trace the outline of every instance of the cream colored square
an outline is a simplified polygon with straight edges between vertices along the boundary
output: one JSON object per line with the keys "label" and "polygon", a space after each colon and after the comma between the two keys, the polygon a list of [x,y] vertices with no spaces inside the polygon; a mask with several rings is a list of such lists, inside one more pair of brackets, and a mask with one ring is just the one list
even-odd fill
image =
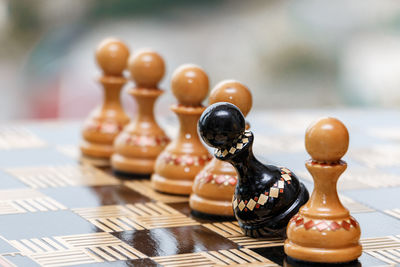
{"label": "cream colored square", "polygon": [[282,178],[286,181],[292,180],[291,179],[290,175],[286,174],[281,175]]}
{"label": "cream colored square", "polygon": [[238,206],[241,212],[245,207],[245,205],[243,201],[241,201]]}
{"label": "cream colored square", "polygon": [[222,157],[223,155],[225,157],[228,153],[229,152],[225,149],[222,153]]}
{"label": "cream colored square", "polygon": [[243,144],[242,143],[238,143],[236,146],[237,149],[242,149],[243,148]]}
{"label": "cream colored square", "polygon": [[236,150],[234,147],[231,147],[229,151],[229,153],[234,154]]}
{"label": "cream colored square", "polygon": [[233,207],[234,209],[238,206],[237,201],[237,199],[234,199],[233,203]]}
{"label": "cream colored square", "polygon": [[282,180],[278,181],[278,188],[283,189],[284,187],[284,181],[280,181]]}
{"label": "cream colored square", "polygon": [[277,188],[271,188],[270,191],[269,196],[275,198],[277,198],[279,194],[279,189]]}
{"label": "cream colored square", "polygon": [[286,168],[281,168],[281,170],[287,173],[290,173],[290,170]]}
{"label": "cream colored square", "polygon": [[261,205],[264,205],[268,200],[268,196],[264,195],[265,194],[260,194],[260,196],[257,203]]}
{"label": "cream colored square", "polygon": [[245,145],[246,142],[247,144],[249,140],[247,139],[249,138],[243,138],[242,141]]}
{"label": "cream colored square", "polygon": [[247,207],[252,211],[254,208],[256,204],[256,203],[257,202],[252,199],[251,198],[247,204]]}

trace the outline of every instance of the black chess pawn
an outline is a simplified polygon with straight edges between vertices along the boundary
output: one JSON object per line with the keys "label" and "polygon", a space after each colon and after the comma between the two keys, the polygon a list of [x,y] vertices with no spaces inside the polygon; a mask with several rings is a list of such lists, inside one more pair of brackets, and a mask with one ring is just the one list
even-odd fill
{"label": "black chess pawn", "polygon": [[297,212],[302,205],[306,203],[309,198],[309,194],[306,188],[291,171],[286,168],[263,164],[256,159],[253,153],[252,148],[254,138],[252,131],[245,131],[245,120],[243,115],[237,107],[229,103],[224,102],[211,105],[203,112],[198,124],[199,134],[208,145],[216,148],[215,157],[231,163],[237,171],[239,179],[235,189],[233,204],[234,213],[243,232],[250,237],[273,236],[285,236],[288,222]]}

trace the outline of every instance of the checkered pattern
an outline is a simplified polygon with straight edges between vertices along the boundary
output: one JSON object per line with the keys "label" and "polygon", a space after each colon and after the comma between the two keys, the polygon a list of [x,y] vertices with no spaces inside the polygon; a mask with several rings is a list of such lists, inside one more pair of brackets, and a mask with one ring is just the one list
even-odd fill
{"label": "checkered pattern", "polygon": [[249,131],[246,131],[242,136],[238,138],[238,142],[234,145],[228,149],[217,149],[215,153],[216,156],[219,157],[224,157],[228,155],[229,154],[234,154],[241,150],[249,141],[249,137],[253,136],[251,135],[253,134]]}
{"label": "checkered pattern", "polygon": [[280,193],[284,193],[285,181],[287,186],[290,186],[291,182],[291,175],[292,175],[291,171],[284,167],[281,167],[281,179],[272,186],[269,190],[251,199],[247,200],[239,200],[234,197],[233,204],[233,209],[239,208],[239,210],[247,212],[248,210],[252,211],[256,208],[257,209],[266,204],[270,198],[278,198]]}
{"label": "checkered pattern", "polygon": [[[188,206],[188,197],[162,194],[153,190],[149,180],[119,180],[106,171],[78,163],[78,134],[74,140],[71,133],[80,133],[81,123],[46,122],[46,123],[0,127],[0,261],[0,265],[8,266],[69,266],[91,264],[98,266],[138,265],[185,266],[193,265],[216,266],[278,266],[284,263],[280,257],[284,240],[276,238],[264,238],[256,239],[244,236],[236,221],[217,222],[197,219],[191,215]],[[397,139],[397,131],[391,131],[389,136],[385,135],[385,123],[367,125],[370,129],[357,132],[357,123],[375,115],[364,112],[345,113],[352,140],[360,140],[356,148],[350,150],[348,156],[349,168],[338,183],[341,200],[361,226],[364,254],[360,259],[363,266],[399,266],[400,238],[400,208],[397,199],[400,182],[400,166],[394,158]],[[320,114],[273,112],[254,115],[252,122],[253,127],[268,125],[268,130],[254,129],[256,135],[254,149],[256,154],[269,156],[269,161],[283,162],[302,177],[307,179],[302,181],[309,187],[312,181],[302,164],[307,159],[299,151],[297,144],[303,142],[305,127]],[[253,210],[259,205],[265,205],[270,198],[277,197],[290,185],[291,173],[287,168],[281,168],[281,178],[271,189],[251,199],[237,201],[232,204],[239,208]],[[301,221],[301,218],[294,218],[300,227],[321,231],[352,227],[352,222]],[[286,149],[291,145],[273,147],[274,154],[267,154],[268,146],[263,146],[263,139],[276,144],[286,136],[295,141],[296,149]],[[220,152],[220,156],[237,153],[247,143],[251,134],[247,132],[234,147]],[[391,121],[396,121],[400,114],[395,112],[381,115]],[[371,147],[372,139],[378,144]],[[362,140],[369,140],[363,147]],[[270,130],[273,134],[264,137]]]}

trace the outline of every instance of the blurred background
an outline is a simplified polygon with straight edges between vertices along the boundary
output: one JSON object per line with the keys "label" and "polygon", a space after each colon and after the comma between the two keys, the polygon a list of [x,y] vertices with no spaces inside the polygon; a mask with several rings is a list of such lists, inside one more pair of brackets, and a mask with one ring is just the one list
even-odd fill
{"label": "blurred background", "polygon": [[[391,108],[400,107],[400,2],[396,0],[309,0],[275,1],[256,0],[250,1],[216,0],[189,1],[179,0],[129,0],[91,0],[81,1],[59,0],[0,0],[0,94],[0,121],[42,118],[83,118],[101,101],[102,89],[95,79],[101,74],[94,60],[95,48],[102,39],[111,36],[124,40],[133,52],[139,48],[150,47],[162,54],[167,64],[167,73],[160,86],[168,92],[158,102],[157,113],[163,113],[174,100],[169,87],[171,74],[176,67],[184,63],[195,63],[203,67],[209,75],[211,87],[223,79],[236,79],[246,84],[253,92],[255,109],[277,109],[350,107]],[[133,112],[136,105],[125,91],[122,97],[128,112]]]}

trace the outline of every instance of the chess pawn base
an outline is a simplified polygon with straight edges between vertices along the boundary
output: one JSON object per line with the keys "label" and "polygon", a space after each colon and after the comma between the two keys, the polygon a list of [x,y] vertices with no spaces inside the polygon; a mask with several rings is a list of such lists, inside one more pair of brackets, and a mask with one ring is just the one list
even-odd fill
{"label": "chess pawn base", "polygon": [[84,140],[81,144],[80,148],[82,153],[80,160],[83,163],[87,163],[96,166],[102,167],[106,167],[110,166],[110,155],[112,154],[113,150],[113,146],[108,144],[104,144],[90,143]]}
{"label": "chess pawn base", "polygon": [[198,138],[197,129],[197,124],[198,120],[205,108],[201,106],[197,107],[178,105],[172,105],[171,110],[176,113],[180,122],[180,129],[178,137],[166,147],[166,148],[157,158],[155,166],[155,171],[151,178],[153,188],[158,191],[171,194],[186,195],[190,195],[192,191],[193,183],[195,177],[211,159],[211,155]]}
{"label": "chess pawn base", "polygon": [[197,176],[196,176],[193,187],[193,193],[191,194],[189,203],[192,210],[200,213],[197,214],[203,214],[226,217],[233,217],[234,215],[232,204],[232,199],[237,181],[237,175],[235,170],[230,163],[224,162],[213,158]]}
{"label": "chess pawn base", "polygon": [[204,147],[201,155],[185,154],[176,154],[168,150],[168,146],[167,149],[163,151],[157,159],[155,171],[151,178],[153,188],[158,191],[165,193],[180,195],[191,195],[193,184],[193,180],[196,175],[211,158],[207,151]]}
{"label": "chess pawn base", "polygon": [[284,259],[283,264],[284,267],[311,267],[309,266],[316,267],[360,267],[362,266],[360,262],[358,260],[354,260],[354,261],[337,264],[338,263],[322,263],[308,262],[295,259],[288,256],[287,255]]}
{"label": "chess pawn base", "polygon": [[300,246],[289,241],[285,241],[285,253],[289,254],[295,259],[299,259],[302,261],[307,262],[332,263],[344,263],[351,262],[358,258],[362,254],[362,249],[360,245],[354,245],[350,247],[342,248],[325,249],[319,248],[309,248]]}
{"label": "chess pawn base", "polygon": [[158,191],[165,193],[173,194],[178,195],[188,195],[190,194],[192,190],[193,182],[190,180],[176,180],[168,179],[164,177],[157,174],[153,174],[151,178],[153,188]]}
{"label": "chess pawn base", "polygon": [[164,91],[158,89],[134,88],[128,92],[136,99],[138,106],[138,113],[137,118],[124,128],[123,132],[119,134],[114,143],[114,148],[115,152],[111,158],[111,163],[113,170],[117,172],[129,174],[133,177],[136,175],[149,175],[153,173],[156,159],[169,142],[170,140],[156,122],[154,117],[153,110],[154,104],[156,100]]}
{"label": "chess pawn base", "polygon": [[211,157],[206,149],[201,147],[196,152],[202,154],[176,154],[171,151],[170,152],[167,146],[167,149],[163,151],[157,159],[155,171],[151,178],[153,188],[158,191],[171,194],[184,195],[190,195],[192,191],[194,177],[198,174],[207,162],[211,160]]}
{"label": "chess pawn base", "polygon": [[80,148],[83,160],[85,159],[95,165],[102,164],[106,162],[109,167],[109,160],[114,150],[113,145],[114,140],[119,133],[121,132],[125,125],[129,123],[130,118],[126,115],[121,106],[119,98],[122,86],[126,83],[126,79],[122,77],[110,77],[101,77],[99,80],[103,86],[105,91],[104,102],[102,106],[95,109],[89,116],[85,123],[82,134],[83,138]]}
{"label": "chess pawn base", "polygon": [[[347,167],[346,163],[342,161],[338,164],[322,164],[310,161],[305,164],[307,168],[314,178],[315,185],[314,190],[309,202],[300,209],[299,213],[292,218],[289,223],[287,229],[287,239],[284,245],[285,253],[292,258],[309,262],[334,263],[350,262],[357,259],[362,253],[362,248],[359,242],[361,231],[358,223],[341,204],[336,191],[336,184],[339,177]],[[312,205],[315,203],[321,203],[320,199],[324,199],[325,206]],[[315,177],[324,177],[323,178],[315,179]]]}
{"label": "chess pawn base", "polygon": [[109,158],[99,158],[91,157],[83,155],[81,155],[79,159],[79,162],[83,164],[87,164],[92,165],[98,167],[108,167],[110,166],[110,162]]}
{"label": "chess pawn base", "polygon": [[149,174],[139,174],[131,173],[120,171],[113,169],[112,172],[114,175],[123,180],[141,179],[146,179],[150,178],[151,175]]}
{"label": "chess pawn base", "polygon": [[119,154],[116,154],[112,156],[112,162],[113,170],[117,173],[126,174],[122,176],[130,176],[134,177],[136,175],[149,175],[153,172],[154,168],[155,160],[153,159],[128,158]]}

